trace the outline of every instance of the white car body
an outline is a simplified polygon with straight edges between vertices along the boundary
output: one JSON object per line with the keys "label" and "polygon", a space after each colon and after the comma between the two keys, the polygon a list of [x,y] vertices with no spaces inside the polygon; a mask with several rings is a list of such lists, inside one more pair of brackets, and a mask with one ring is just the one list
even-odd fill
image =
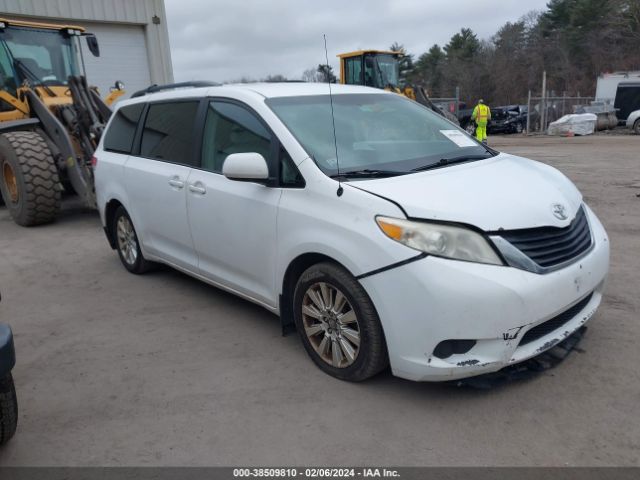
{"label": "white car body", "polygon": [[634,128],[636,124],[640,119],[640,110],[636,110],[631,113],[628,118],[626,122],[626,126],[631,129],[635,129]]}
{"label": "white car body", "polygon": [[[573,184],[557,170],[541,163],[503,153],[492,158],[398,177],[342,182],[343,195],[337,195],[339,183],[325,174],[266,103],[265,98],[327,94],[326,84],[255,84],[174,90],[120,102],[118,108],[140,102],[209,97],[233,99],[249,106],[266,122],[288,152],[305,181],[304,188],[272,188],[254,183],[240,182],[195,168],[133,157],[104,150],[102,142],[97,150],[96,191],[103,226],[108,227],[107,213],[110,202],[117,202],[130,212],[145,258],[166,264],[258,304],[277,314],[281,313],[280,300],[289,266],[304,255],[318,255],[340,264],[359,280],[378,311],[386,340],[392,373],[416,381],[443,381],[487,373],[538,355],[577,330],[591,318],[601,301],[609,264],[609,244],[605,230]],[[590,227],[591,246],[585,253],[560,268],[536,272],[504,265],[492,265],[442,258],[421,253],[383,235],[374,218],[380,216],[450,222],[471,226],[500,242],[499,231],[545,227],[567,227],[583,207]],[[581,308],[561,327],[525,345],[518,344],[526,332],[578,304]],[[433,356],[436,345],[448,339],[475,339],[477,344],[465,354],[454,354],[444,359]],[[333,86],[333,94],[393,94],[361,87]],[[553,215],[554,204],[566,207],[566,218],[560,219]],[[167,183],[172,179],[189,187],[178,190]],[[206,197],[192,190],[192,186],[207,188]]]}

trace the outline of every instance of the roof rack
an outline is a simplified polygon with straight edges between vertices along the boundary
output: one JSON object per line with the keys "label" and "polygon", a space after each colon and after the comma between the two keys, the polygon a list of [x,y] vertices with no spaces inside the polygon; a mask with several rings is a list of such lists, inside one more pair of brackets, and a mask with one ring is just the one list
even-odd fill
{"label": "roof rack", "polygon": [[160,85],[155,84],[150,86],[143,90],[140,90],[132,94],[131,98],[134,98],[144,96],[148,94],[156,93],[161,91],[182,88],[190,88],[207,87],[220,86],[221,84],[215,82],[203,81],[192,81],[188,82],[183,82],[170,84]]}

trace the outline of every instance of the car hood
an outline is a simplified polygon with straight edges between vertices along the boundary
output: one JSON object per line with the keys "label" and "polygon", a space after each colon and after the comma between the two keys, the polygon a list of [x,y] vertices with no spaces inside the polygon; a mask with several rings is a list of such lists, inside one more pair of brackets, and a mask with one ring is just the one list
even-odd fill
{"label": "car hood", "polygon": [[[353,186],[389,200],[401,206],[409,217],[421,219],[458,222],[473,225],[485,231],[507,230],[548,226],[565,227],[574,218],[582,202],[582,196],[570,180],[557,170],[541,163],[507,154],[500,154],[492,158],[402,176],[353,182]],[[554,207],[557,203],[563,205],[567,218],[563,220],[554,216]]]}

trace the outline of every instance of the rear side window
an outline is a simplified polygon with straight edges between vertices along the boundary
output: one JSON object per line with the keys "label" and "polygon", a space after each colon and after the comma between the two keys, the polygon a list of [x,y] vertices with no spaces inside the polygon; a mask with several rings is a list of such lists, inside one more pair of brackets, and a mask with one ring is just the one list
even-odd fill
{"label": "rear side window", "polygon": [[138,122],[142,111],[144,107],[143,103],[127,106],[121,108],[116,112],[115,117],[111,123],[104,140],[104,149],[108,151],[126,154],[130,154]]}
{"label": "rear side window", "polygon": [[150,104],[142,134],[140,155],[147,158],[194,166],[193,153],[193,142],[194,124],[198,106],[198,101],[190,101],[186,102],[175,102]]}

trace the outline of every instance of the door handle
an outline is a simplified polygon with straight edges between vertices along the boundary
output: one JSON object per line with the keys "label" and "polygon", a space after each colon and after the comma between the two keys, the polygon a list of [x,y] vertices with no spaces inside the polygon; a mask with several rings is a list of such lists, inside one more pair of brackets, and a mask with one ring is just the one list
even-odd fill
{"label": "door handle", "polygon": [[175,188],[180,189],[184,188],[185,183],[178,178],[180,177],[173,177],[168,182],[170,186]]}
{"label": "door handle", "polygon": [[206,189],[202,183],[198,182],[197,183],[189,185],[189,192],[190,190],[193,194],[194,193],[202,195],[206,194]]}

